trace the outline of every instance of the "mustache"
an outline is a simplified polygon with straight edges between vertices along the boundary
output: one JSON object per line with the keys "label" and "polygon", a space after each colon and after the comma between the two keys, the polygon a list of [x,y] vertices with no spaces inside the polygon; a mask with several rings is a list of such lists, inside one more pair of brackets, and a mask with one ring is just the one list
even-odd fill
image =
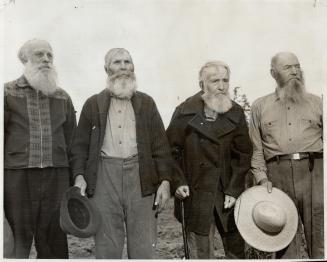
{"label": "mustache", "polygon": [[135,80],[135,76],[134,72],[130,71],[117,71],[117,72],[109,76],[109,79],[112,81],[114,81],[120,78],[130,78],[134,80]]}
{"label": "mustache", "polygon": [[38,70],[47,69],[54,69],[54,66],[52,64],[48,63],[47,64],[43,64],[37,67]]}

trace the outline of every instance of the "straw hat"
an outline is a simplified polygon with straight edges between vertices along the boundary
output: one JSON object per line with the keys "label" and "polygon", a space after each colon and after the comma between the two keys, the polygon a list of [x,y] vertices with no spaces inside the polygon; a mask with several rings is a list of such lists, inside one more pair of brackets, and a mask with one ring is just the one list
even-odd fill
{"label": "straw hat", "polygon": [[289,196],[282,191],[274,187],[273,188],[270,194],[265,186],[255,186],[248,189],[240,195],[235,204],[234,215],[236,225],[241,235],[246,242],[253,247],[259,250],[267,252],[276,252],[286,247],[293,239],[296,233],[298,224],[298,214],[295,205]]}

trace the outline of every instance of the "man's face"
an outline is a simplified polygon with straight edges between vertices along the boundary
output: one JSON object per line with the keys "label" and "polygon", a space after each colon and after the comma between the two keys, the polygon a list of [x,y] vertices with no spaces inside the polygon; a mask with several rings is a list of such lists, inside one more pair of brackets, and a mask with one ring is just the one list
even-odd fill
{"label": "man's face", "polygon": [[207,92],[214,94],[225,94],[228,92],[229,86],[229,77],[228,72],[226,68],[222,66],[218,66],[220,67],[210,67],[206,69],[206,74],[207,76],[203,84],[204,91]]}
{"label": "man's face", "polygon": [[41,43],[36,43],[32,46],[30,48],[27,55],[28,61],[32,64],[38,69],[43,71],[52,68],[53,60],[53,54],[51,48],[46,43],[40,42]]}
{"label": "man's face", "polygon": [[129,73],[134,71],[134,68],[131,57],[130,56],[127,52],[123,51],[119,52],[113,57],[113,58],[110,63],[106,63],[107,74],[110,76],[110,75],[117,74],[124,74],[124,72]]}
{"label": "man's face", "polygon": [[286,85],[289,81],[294,80],[301,81],[299,82],[303,83],[302,74],[301,68],[298,60],[297,57],[292,54],[282,54],[278,59],[274,68],[275,74],[273,74],[273,76],[277,82],[280,87],[282,87]]}

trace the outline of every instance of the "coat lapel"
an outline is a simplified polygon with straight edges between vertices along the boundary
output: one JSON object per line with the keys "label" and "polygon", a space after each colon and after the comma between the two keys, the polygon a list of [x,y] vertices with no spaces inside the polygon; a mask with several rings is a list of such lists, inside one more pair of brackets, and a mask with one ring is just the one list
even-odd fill
{"label": "coat lapel", "polygon": [[239,120],[239,115],[235,109],[235,105],[233,101],[233,107],[229,111],[224,114],[219,114],[215,122],[209,122],[205,121],[203,110],[204,105],[203,101],[201,97],[201,91],[188,100],[187,100],[181,113],[187,115],[194,114],[194,116],[189,120],[188,125],[190,126],[206,137],[212,140],[217,143],[219,143],[219,138],[231,132],[235,129],[237,124]]}
{"label": "coat lapel", "polygon": [[141,98],[138,92],[136,92],[134,96],[131,99],[132,105],[133,107],[136,120],[136,123],[139,118],[142,103]]}
{"label": "coat lapel", "polygon": [[98,94],[97,98],[98,110],[99,114],[100,130],[100,138],[102,142],[103,140],[104,134],[105,132],[107,116],[109,108],[110,102],[110,97],[109,93],[106,88],[105,90]]}

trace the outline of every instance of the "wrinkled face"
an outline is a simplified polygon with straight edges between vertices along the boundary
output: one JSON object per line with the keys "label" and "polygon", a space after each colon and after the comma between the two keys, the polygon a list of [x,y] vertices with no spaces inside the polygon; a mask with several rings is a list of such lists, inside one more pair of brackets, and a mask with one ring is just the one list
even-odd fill
{"label": "wrinkled face", "polygon": [[125,72],[129,73],[134,71],[134,68],[131,57],[130,56],[127,52],[123,51],[119,52],[112,58],[110,63],[108,62],[107,61],[105,66],[107,74],[110,75],[119,73],[123,74]]}
{"label": "wrinkled face", "polygon": [[222,66],[217,66],[219,67],[210,67],[205,70],[206,72],[205,71],[206,76],[203,84],[203,88],[205,92],[213,93],[218,94],[225,94],[228,92],[229,86],[229,77],[228,72],[226,68]]}
{"label": "wrinkled face", "polygon": [[53,63],[53,54],[51,49],[49,45],[43,42],[39,42],[32,45],[29,49],[27,55],[27,60],[37,68],[37,69],[42,70],[47,70],[51,68]]}
{"label": "wrinkled face", "polygon": [[272,76],[274,77],[278,84],[278,85],[282,87],[290,81],[293,80],[297,80],[301,82],[302,83],[303,81],[301,68],[298,60],[296,56],[295,55],[286,53],[287,54],[280,55],[274,67],[271,72]]}

